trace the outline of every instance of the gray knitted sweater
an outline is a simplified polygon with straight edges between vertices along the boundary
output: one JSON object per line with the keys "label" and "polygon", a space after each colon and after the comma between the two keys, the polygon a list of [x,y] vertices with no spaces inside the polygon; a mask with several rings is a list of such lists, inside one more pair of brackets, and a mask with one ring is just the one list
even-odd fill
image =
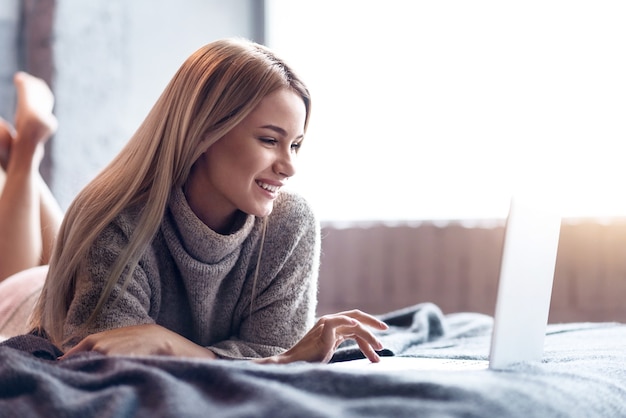
{"label": "gray knitted sweater", "polygon": [[[238,359],[270,356],[280,353],[294,345],[314,323],[317,298],[317,280],[320,250],[320,234],[319,225],[310,207],[305,200],[292,192],[283,191],[275,202],[273,211],[269,217],[256,286],[253,285],[264,220],[248,215],[238,230],[229,235],[221,235],[211,230],[193,213],[180,189],[173,192],[159,231],[141,258],[127,289],[116,303],[111,303],[121,292],[121,280],[114,290],[108,303],[89,333],[125,326],[156,323],[178,333],[224,358]],[[85,322],[99,298],[107,272],[118,255],[124,248],[135,225],[136,214],[125,212],[103,231],[93,247],[86,265],[86,272],[78,281],[64,328],[65,336],[84,337],[75,335],[78,325]],[[75,337],[70,345],[78,343]]]}

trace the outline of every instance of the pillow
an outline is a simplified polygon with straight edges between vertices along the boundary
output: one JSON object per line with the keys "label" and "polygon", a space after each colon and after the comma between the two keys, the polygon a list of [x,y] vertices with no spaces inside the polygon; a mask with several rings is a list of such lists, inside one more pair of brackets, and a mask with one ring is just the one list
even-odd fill
{"label": "pillow", "polygon": [[17,273],[0,282],[0,341],[14,336],[28,333],[30,330],[28,326],[29,318],[41,292],[48,270],[48,266],[40,266]]}

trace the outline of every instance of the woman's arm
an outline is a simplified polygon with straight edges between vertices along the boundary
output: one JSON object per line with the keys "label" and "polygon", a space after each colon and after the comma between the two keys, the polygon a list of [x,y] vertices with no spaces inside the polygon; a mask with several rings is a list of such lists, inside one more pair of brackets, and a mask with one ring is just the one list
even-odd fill
{"label": "woman's arm", "polygon": [[[324,316],[319,319],[313,328],[294,346],[283,354],[252,360],[262,364],[283,364],[299,361],[327,363],[339,345],[345,340],[354,339],[366,357],[373,362],[381,360],[375,351],[383,348],[381,343],[368,328],[368,326],[380,330],[386,329],[387,325],[372,316],[357,310]],[[164,355],[216,359],[217,357],[212,351],[193,342],[163,327],[153,324],[123,327],[89,335],[67,352],[60,359],[66,358],[74,354],[85,351],[94,351],[109,355]]]}
{"label": "woman's arm", "polygon": [[70,348],[89,335],[104,331],[137,325],[154,324],[155,320],[150,316],[151,312],[158,309],[159,300],[152,297],[160,290],[159,278],[144,269],[143,262],[136,266],[125,289],[123,279],[118,279],[102,310],[90,324],[88,322],[99,300],[108,279],[108,274],[121,251],[125,248],[134,224],[134,214],[125,213],[104,229],[95,241],[77,276],[74,293],[65,318],[63,333],[64,344],[62,349]]}
{"label": "woman's arm", "polygon": [[147,324],[143,325],[126,326],[89,335],[65,353],[60,360],[80,352],[93,351],[108,355],[165,355],[185,357],[197,357],[213,359],[218,358],[215,354],[206,348],[196,344],[176,333],[156,324]]}

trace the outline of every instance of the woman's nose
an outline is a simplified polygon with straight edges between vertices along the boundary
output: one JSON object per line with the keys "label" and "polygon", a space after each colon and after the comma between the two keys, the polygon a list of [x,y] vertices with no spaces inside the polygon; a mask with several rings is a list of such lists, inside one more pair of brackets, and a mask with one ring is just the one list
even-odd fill
{"label": "woman's nose", "polygon": [[282,152],[277,159],[275,163],[274,171],[278,174],[287,178],[294,176],[296,172],[296,161],[297,154],[291,150],[287,152]]}

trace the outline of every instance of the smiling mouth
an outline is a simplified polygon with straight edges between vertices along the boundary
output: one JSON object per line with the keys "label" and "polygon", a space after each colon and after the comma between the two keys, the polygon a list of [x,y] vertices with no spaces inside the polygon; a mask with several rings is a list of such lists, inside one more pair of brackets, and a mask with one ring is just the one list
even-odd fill
{"label": "smiling mouth", "polygon": [[280,188],[280,186],[271,185],[260,181],[256,181],[257,185],[258,185],[265,190],[274,193],[278,192]]}

